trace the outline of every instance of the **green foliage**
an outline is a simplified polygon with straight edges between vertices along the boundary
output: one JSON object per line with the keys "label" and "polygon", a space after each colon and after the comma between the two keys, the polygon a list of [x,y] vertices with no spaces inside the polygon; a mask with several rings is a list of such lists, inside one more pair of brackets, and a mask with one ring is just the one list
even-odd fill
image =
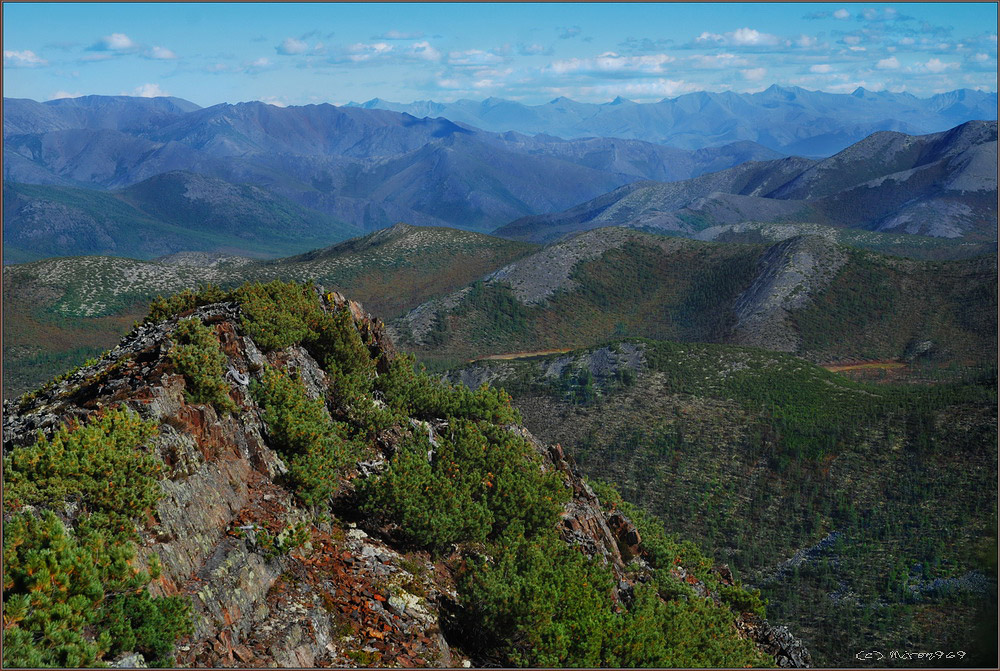
{"label": "green foliage", "polygon": [[111,645],[106,655],[112,657],[124,652],[140,652],[151,668],[168,668],[174,666],[172,652],[175,640],[194,631],[189,605],[184,597],[152,598],[146,591],[138,593],[117,595],[106,603],[101,612],[100,628],[109,634]]}
{"label": "green foliage", "polygon": [[309,398],[302,383],[291,378],[282,371],[269,367],[264,370],[261,382],[251,385],[251,393],[264,410],[263,417],[275,447],[288,464],[290,483],[300,498],[308,505],[321,504],[336,492],[341,474],[355,461],[360,448],[349,436],[347,425],[331,419],[322,400]]}
{"label": "green foliage", "polygon": [[[756,611],[766,597],[768,615],[805,639],[818,665],[851,665],[850,648],[908,640],[936,646],[946,637],[959,649],[969,649],[973,614],[990,603],[990,595],[970,591],[949,595],[928,587],[981,569],[972,556],[973,541],[995,527],[996,461],[996,380],[990,366],[958,383],[918,384],[863,383],[829,372],[796,357],[744,347],[633,341],[642,348],[646,366],[632,387],[621,387],[609,377],[596,382],[601,404],[574,408],[556,380],[543,378],[549,361],[504,363],[513,372],[507,380],[531,424],[545,439],[565,444],[586,474],[618,482],[623,495],[670,524],[670,531],[698,543],[698,547],[762,588],[762,596],[717,585],[719,595],[733,611]],[[639,526],[645,547],[653,558],[661,597],[682,600],[685,594],[660,572],[678,554],[682,565],[711,586],[716,579],[705,565],[643,526],[643,516],[630,507],[628,514]],[[799,569],[775,573],[775,567],[805,548],[810,553]],[[618,494],[594,484],[602,503],[623,506]]]}
{"label": "green foliage", "polygon": [[173,343],[170,350],[169,357],[179,373],[184,376],[187,384],[185,395],[188,402],[212,404],[221,412],[228,414],[236,411],[237,407],[229,394],[229,387],[224,378],[228,361],[213,330],[205,326],[196,318],[181,320],[172,335]]}
{"label": "green foliage", "polygon": [[182,597],[153,599],[143,588],[159,570],[158,560],[150,559],[149,573],[133,569],[135,524],[161,496],[157,480],[163,465],[140,447],[155,434],[155,426],[124,410],[113,410],[81,426],[59,430],[49,440],[41,436],[34,445],[14,449],[3,461],[7,487],[5,507],[8,511],[26,504],[61,509],[68,500],[78,505],[74,534],[49,510],[39,517],[27,512],[17,512],[5,522],[3,544],[4,666],[93,666],[106,656],[132,650],[142,652],[152,665],[169,666],[172,662],[169,655],[176,638],[190,630],[188,604]]}
{"label": "green foliage", "polygon": [[144,318],[144,323],[154,323],[169,319],[184,312],[194,309],[199,306],[217,302],[232,300],[232,294],[210,283],[199,285],[197,290],[186,289],[167,298],[159,295],[150,303],[148,315]]}
{"label": "green foliage", "polygon": [[287,525],[282,531],[275,535],[260,527],[254,531],[254,538],[256,545],[264,550],[266,556],[270,558],[288,554],[295,550],[304,546],[311,541],[311,533],[307,525],[303,522],[299,522],[293,525]]}
{"label": "green foliage", "polygon": [[[497,283],[486,283],[478,279],[472,286],[466,298],[455,313],[465,318],[471,317],[470,312],[474,313],[475,328],[481,338],[488,340],[519,338],[530,331],[529,312],[516,296],[508,285]],[[443,341],[442,327],[435,323],[432,332],[432,339]]]}
{"label": "green foliage", "polygon": [[459,578],[460,597],[473,623],[479,644],[510,665],[536,667],[728,667],[761,666],[770,663],[747,641],[738,637],[733,626],[734,612],[705,598],[663,601],[652,587],[638,585],[629,609],[618,611],[609,597],[613,584],[609,570],[559,539],[553,530],[526,538],[521,527],[514,525],[488,549],[493,558],[469,561],[469,567]]}
{"label": "green foliage", "polygon": [[275,350],[302,343],[314,333],[323,313],[312,285],[274,281],[266,284],[256,283],[243,285],[234,292],[243,313],[243,326],[256,343],[265,350]]}
{"label": "green foliage", "polygon": [[508,529],[489,550],[493,560],[470,560],[470,568],[459,580],[460,599],[476,624],[482,647],[494,650],[512,665],[533,667],[600,666],[603,660],[602,651],[611,632],[614,617],[609,596],[612,585],[610,573],[603,567],[591,561],[551,533],[526,538],[522,527],[517,525]]}
{"label": "green foliage", "polygon": [[537,456],[523,439],[493,424],[452,418],[446,434],[438,436],[433,446],[424,432],[410,436],[400,447],[387,472],[363,484],[364,509],[397,521],[409,541],[433,549],[441,549],[454,542],[467,541],[477,542],[499,533],[515,522],[533,532],[553,526],[568,493],[557,474],[542,474]]}
{"label": "green foliage", "polygon": [[4,634],[4,666],[91,666],[111,645],[108,635],[96,641],[81,633],[96,620],[96,608],[104,598],[101,564],[112,561],[119,566],[121,557],[113,559],[102,553],[103,546],[81,547],[52,512],[47,512],[41,519],[25,514],[18,515],[4,525],[4,566],[3,581],[5,629]]}
{"label": "green foliage", "polygon": [[370,398],[371,385],[375,374],[375,364],[346,306],[332,313],[323,309],[315,287],[310,283],[300,284],[276,281],[265,284],[245,284],[235,291],[244,315],[243,324],[247,331],[263,349],[272,350],[300,344],[324,367],[330,378],[331,399],[334,406],[357,419],[363,419],[373,426],[379,423]]}
{"label": "green foliage", "polygon": [[375,380],[375,389],[381,393],[392,408],[405,415],[425,419],[457,417],[479,420],[501,425],[521,423],[520,414],[512,407],[510,396],[502,389],[497,390],[484,384],[474,392],[461,385],[451,385],[431,377],[424,369],[417,370],[412,356],[402,355],[391,361],[389,373]]}
{"label": "green foliage", "polygon": [[64,501],[78,501],[86,512],[79,527],[105,532],[116,538],[131,538],[134,534],[133,519],[140,517],[155,504],[160,495],[158,482],[163,463],[155,456],[141,449],[156,433],[156,426],[125,410],[113,410],[92,419],[85,425],[60,429],[50,439],[42,436],[32,445],[13,450],[4,458],[5,506],[9,508],[26,505],[62,506]]}

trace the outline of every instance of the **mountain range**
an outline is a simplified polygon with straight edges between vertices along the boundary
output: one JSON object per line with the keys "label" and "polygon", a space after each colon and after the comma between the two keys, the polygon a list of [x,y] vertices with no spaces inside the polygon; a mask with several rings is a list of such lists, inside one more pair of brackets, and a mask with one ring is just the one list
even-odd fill
{"label": "mountain range", "polygon": [[537,215],[523,218],[497,229],[496,235],[544,243],[575,231],[614,225],[692,236],[707,228],[750,222],[807,222],[846,228],[987,241],[997,240],[997,122],[971,121],[944,132],[917,136],[888,131],[878,132],[828,158],[817,160],[795,157],[744,164],[688,180],[667,183],[635,182],[557,214]]}
{"label": "mountain range", "polygon": [[[816,162],[792,156],[777,164],[792,146],[734,131],[742,123],[779,130],[768,114],[782,114],[802,133],[824,128],[816,113],[842,128],[845,114],[856,120],[886,114],[890,101],[908,122],[882,125],[909,131],[934,125],[899,101],[918,100],[892,94],[834,95],[772,88],[749,101],[730,93],[680,97],[667,106],[676,111],[649,122],[656,128],[704,127],[709,134],[680,148],[660,144],[663,138],[592,137],[569,139],[510,130],[494,132],[441,116],[433,118],[383,109],[321,105],[282,108],[257,102],[201,108],[181,99],[92,96],[43,102],[5,98],[4,178],[14,205],[5,208],[5,256],[9,264],[73,250],[148,258],[179,251],[219,251],[275,257],[325,245],[400,222],[488,231],[522,218],[562,211],[642,181],[681,182],[731,169],[778,171],[762,180],[777,187],[782,174],[789,181]],[[965,221],[967,203],[946,198],[931,202],[897,203],[905,230],[951,235],[978,223]],[[962,91],[921,102],[939,122],[988,117],[989,94]],[[789,203],[803,196],[790,191],[764,203],[730,199],[708,209],[731,211],[720,223],[762,215],[764,219],[802,214]],[[963,174],[979,175],[989,164],[988,152],[965,167]],[[593,108],[636,111],[661,108],[623,102]],[[897,196],[908,194],[936,171],[923,169]],[[912,222],[928,216],[957,221],[931,229]],[[299,222],[304,242],[299,246],[287,236],[291,222]],[[692,187],[700,196],[734,189],[721,182],[708,191]],[[731,117],[711,115],[726,100]],[[849,138],[864,137],[877,126],[864,126]],[[117,244],[124,221],[136,225]],[[638,130],[643,124],[627,118],[619,123]],[[214,223],[210,231],[195,231],[206,219]],[[565,100],[551,109],[578,109]],[[273,231],[263,224],[269,217],[280,223]],[[833,114],[840,100],[849,112]],[[251,223],[244,227],[235,222],[245,215]],[[835,194],[827,210],[839,208]],[[714,176],[697,184],[717,184]],[[599,132],[616,135],[611,125]],[[158,178],[172,185],[160,190]],[[165,201],[151,204],[152,195]]]}
{"label": "mountain range", "polygon": [[850,94],[838,94],[774,85],[758,93],[694,92],[652,103],[637,103],[620,97],[606,104],[581,103],[562,96],[542,105],[528,105],[495,97],[481,101],[461,100],[450,103],[420,101],[407,104],[395,103],[376,98],[363,103],[347,103],[351,106],[405,112],[415,116],[442,117],[487,130],[547,134],[570,138],[598,136],[640,139],[690,150],[747,139],[782,153],[810,156],[828,156],[877,131],[890,130],[912,134],[923,134],[945,130],[971,119],[993,120],[997,119],[997,93],[961,89],[921,99],[907,93],[875,92],[859,88]]}
{"label": "mountain range", "polygon": [[[244,209],[245,184],[272,194],[268,198],[296,203],[309,235],[309,221],[328,221],[324,245],[402,221],[418,225],[442,225],[485,231],[524,215],[560,210],[637,179],[682,179],[748,161],[775,158],[777,153],[746,141],[692,152],[634,140],[609,139],[565,140],[512,133],[490,133],[442,119],[420,119],[401,113],[320,105],[283,108],[256,102],[194,109],[192,104],[177,100],[92,96],[44,103],[15,99],[5,100],[4,182],[105,191],[129,188],[166,173],[187,172],[230,183],[231,188],[213,187],[215,202],[231,211]],[[78,197],[73,207],[58,214],[67,227],[79,229],[102,216],[103,205],[87,209]],[[10,227],[31,237],[37,222],[18,218],[19,211],[8,212]],[[191,211],[174,188],[161,197],[175,199],[158,210]],[[256,252],[274,257],[288,252],[261,239]],[[52,253],[15,234],[26,255]],[[60,193],[32,190],[41,201],[65,200]],[[164,253],[162,246],[142,251],[147,258]],[[196,217],[184,223],[190,229],[202,221]],[[119,253],[109,247],[95,252]]]}

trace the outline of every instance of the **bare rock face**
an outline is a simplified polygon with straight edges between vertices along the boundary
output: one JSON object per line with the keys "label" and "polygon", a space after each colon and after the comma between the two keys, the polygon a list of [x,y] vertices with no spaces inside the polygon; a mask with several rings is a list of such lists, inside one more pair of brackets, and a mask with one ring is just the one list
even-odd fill
{"label": "bare rock face", "polygon": [[[303,507],[281,483],[287,468],[272,446],[249,387],[269,363],[295,369],[312,396],[322,396],[327,374],[303,347],[263,353],[243,329],[237,304],[217,302],[160,323],[139,326],[101,360],[4,407],[3,428],[4,452],[32,442],[38,431],[49,434],[72,419],[81,420],[108,407],[125,406],[160,425],[155,447],[166,467],[160,484],[163,495],[141,532],[137,562],[144,565],[154,553],[162,560],[162,575],[148,587],[154,594],[186,596],[195,617],[195,633],[177,642],[176,663],[184,667],[463,666],[470,660],[447,641],[444,623],[458,601],[452,567],[426,553],[401,549],[373,522],[358,515],[324,518]],[[608,513],[560,446],[545,446],[521,426],[510,426],[543,456],[543,467],[561,473],[573,495],[564,511],[560,529],[563,538],[610,566],[616,577],[616,599],[627,600],[631,589],[625,574],[626,565],[643,557],[642,540],[632,521],[619,512]],[[169,363],[170,337],[180,317],[196,317],[215,330],[228,361],[225,379],[238,411],[223,417],[211,406],[186,401],[184,380]],[[397,353],[382,324],[358,304],[334,293],[321,298],[328,309],[347,307],[371,353],[383,369]],[[809,656],[787,632],[744,617],[740,630],[783,665],[807,665]],[[378,468],[394,451],[393,435],[386,434],[364,455],[348,480]],[[298,524],[309,530],[309,541],[290,552],[273,553],[264,541],[287,533]],[[140,667],[145,660],[127,655],[113,662],[120,667]],[[434,439],[434,422],[416,423]]]}
{"label": "bare rock face", "polygon": [[840,268],[847,260],[845,254],[829,241],[819,236],[796,236],[774,245],[759,259],[757,275],[751,285],[735,300],[733,308],[737,321],[730,341],[738,344],[757,346],[776,351],[795,352],[800,347],[800,336],[788,317],[790,311],[804,306],[835,277]]}

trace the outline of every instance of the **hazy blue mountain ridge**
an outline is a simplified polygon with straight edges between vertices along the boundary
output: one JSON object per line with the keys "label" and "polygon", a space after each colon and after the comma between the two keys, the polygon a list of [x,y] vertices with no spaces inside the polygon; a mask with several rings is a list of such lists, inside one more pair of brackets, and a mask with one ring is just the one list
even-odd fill
{"label": "hazy blue mountain ridge", "polygon": [[408,104],[394,103],[375,98],[365,103],[348,103],[365,109],[388,109],[420,116],[440,116],[488,130],[551,134],[568,138],[595,136],[631,138],[691,149],[749,139],[781,153],[820,156],[832,154],[881,129],[917,134],[941,131],[973,119],[997,119],[997,93],[962,89],[921,99],[906,93],[874,92],[859,88],[851,94],[836,94],[774,85],[759,93],[695,92],[653,103],[637,103],[620,98],[605,104],[581,103],[562,97],[540,105],[528,105],[492,97],[481,102],[462,100],[451,103],[420,101]]}

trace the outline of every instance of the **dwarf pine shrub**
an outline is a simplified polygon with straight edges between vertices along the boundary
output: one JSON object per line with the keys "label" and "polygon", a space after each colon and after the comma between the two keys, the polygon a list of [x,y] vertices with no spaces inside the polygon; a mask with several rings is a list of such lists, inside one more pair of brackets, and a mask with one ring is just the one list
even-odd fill
{"label": "dwarf pine shrub", "polygon": [[232,300],[232,294],[211,283],[199,286],[197,290],[186,289],[167,298],[158,295],[151,303],[147,317],[144,319],[144,323],[154,323],[168,319],[199,306],[217,302]]}
{"label": "dwarf pine shrub", "polygon": [[185,395],[188,402],[211,404],[224,414],[235,412],[238,408],[229,394],[229,387],[224,378],[228,360],[217,337],[212,329],[202,324],[200,320],[193,318],[180,321],[172,336],[173,343],[169,353],[169,358],[179,373],[185,377],[187,388]]}
{"label": "dwarf pine shrub", "polygon": [[[6,486],[5,511],[14,511],[4,524],[3,553],[3,595],[4,605],[3,662],[5,667],[86,666],[98,665],[105,656],[132,650],[143,653],[151,665],[168,666],[175,639],[191,629],[189,606],[182,597],[153,598],[143,589],[152,576],[134,568],[136,524],[155,504],[161,493],[158,483],[163,464],[143,447],[156,433],[155,425],[126,410],[112,410],[84,424],[58,430],[50,439],[40,436],[34,445],[13,449],[4,459]],[[76,503],[74,530],[68,530],[51,509],[63,510],[68,502]],[[21,510],[26,503],[43,511],[39,514]],[[150,572],[157,572],[159,563],[150,558]]]}
{"label": "dwarf pine shrub", "polygon": [[523,439],[490,423],[451,418],[446,431],[432,445],[425,433],[413,434],[398,450],[385,473],[369,480],[363,486],[365,509],[398,522],[404,535],[417,545],[437,550],[458,541],[482,541],[499,534],[516,522],[531,532],[554,526],[562,506],[570,496],[558,473],[542,473],[539,457]]}
{"label": "dwarf pine shrub", "polygon": [[278,369],[266,367],[260,382],[255,382],[251,387],[251,393],[264,410],[263,417],[274,445],[288,465],[290,484],[305,504],[312,505],[321,503],[336,492],[339,480],[345,468],[354,463],[361,447],[350,438],[346,424],[332,420],[322,400],[309,398],[302,383],[293,379]]}
{"label": "dwarf pine shrub", "polygon": [[134,537],[134,520],[151,508],[161,495],[158,482],[163,466],[158,457],[143,448],[157,432],[155,424],[141,420],[137,415],[126,410],[112,410],[81,425],[59,429],[50,439],[40,435],[34,444],[12,450],[4,459],[5,505],[8,509],[24,505],[61,506],[69,500],[85,506],[87,511],[80,523],[85,527],[109,534],[111,538],[130,539]]}

